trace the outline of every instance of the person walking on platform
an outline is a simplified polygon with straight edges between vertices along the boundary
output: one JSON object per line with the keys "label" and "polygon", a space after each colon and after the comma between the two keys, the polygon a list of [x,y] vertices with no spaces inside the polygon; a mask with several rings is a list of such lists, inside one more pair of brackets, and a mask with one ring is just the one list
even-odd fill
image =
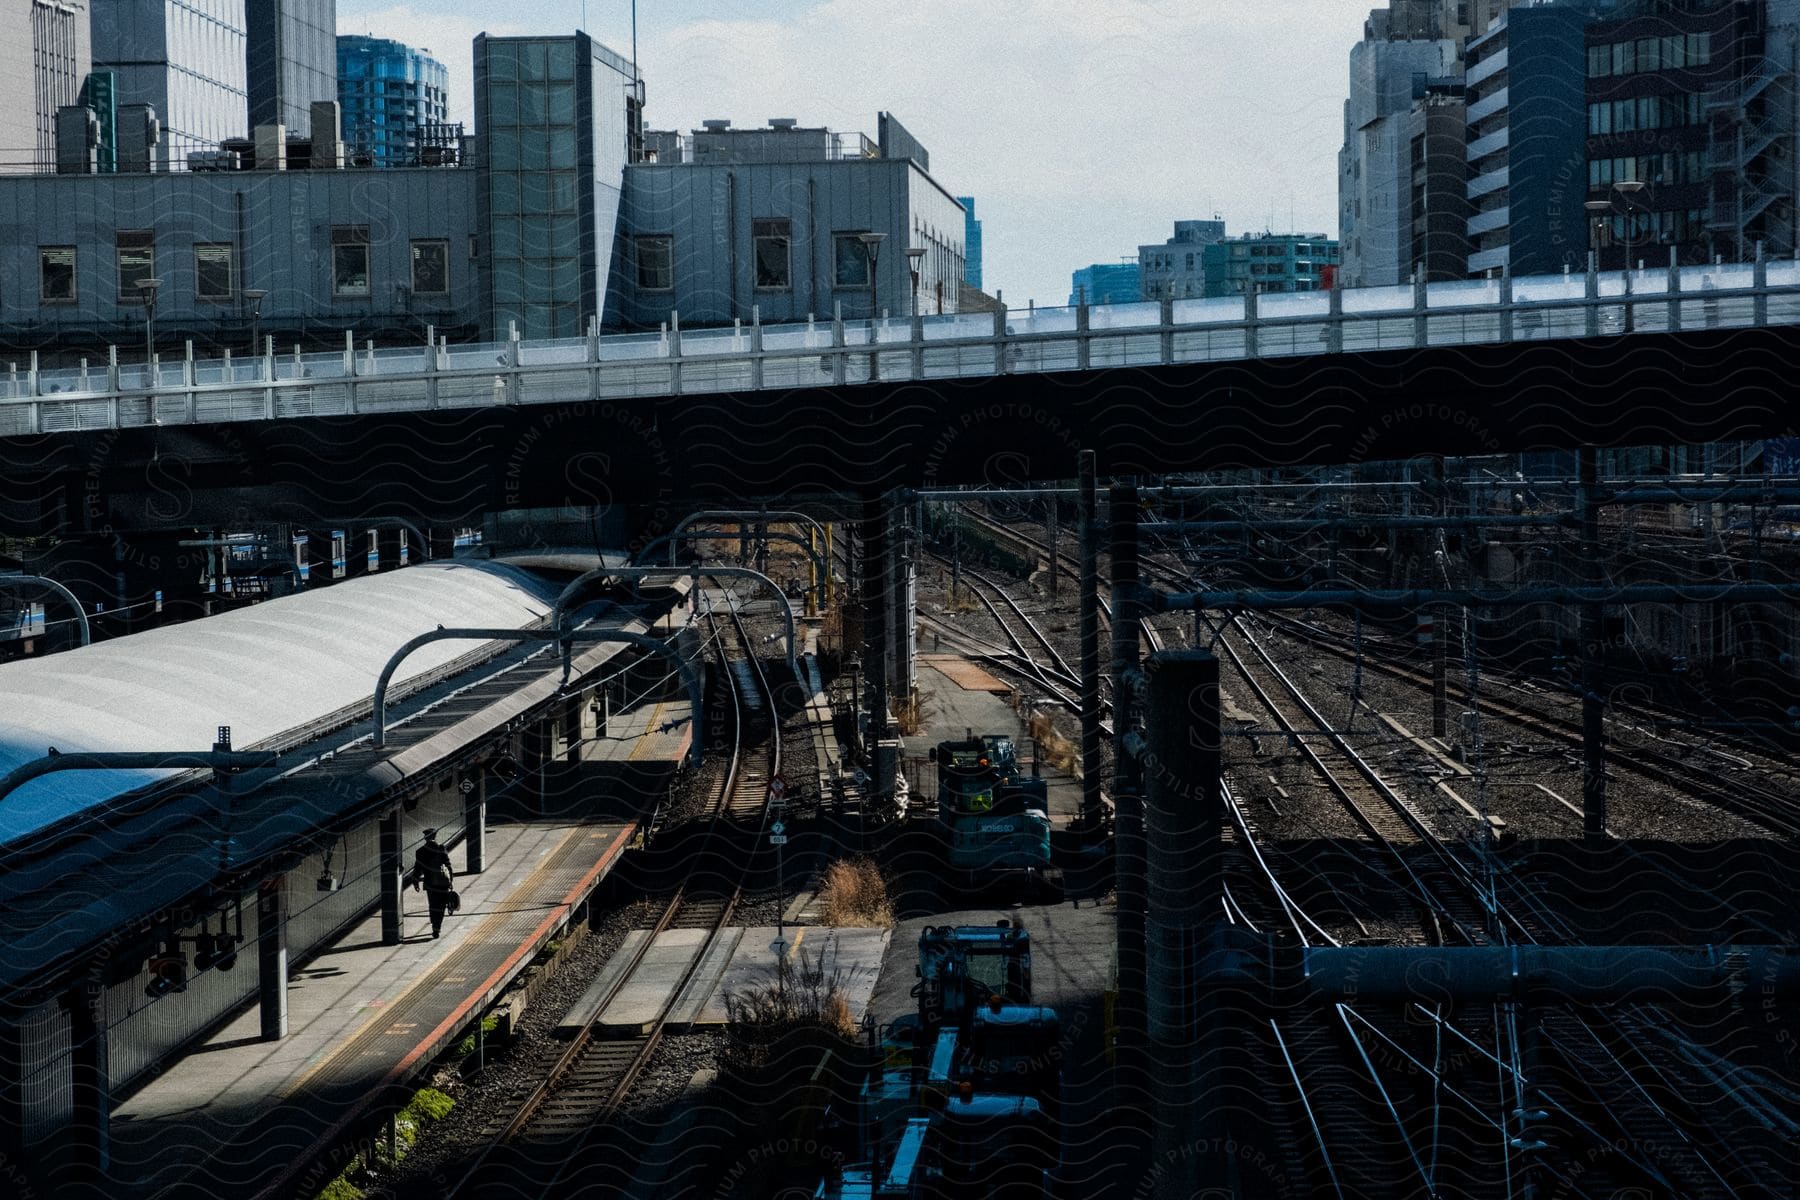
{"label": "person walking on platform", "polygon": [[454,873],[449,852],[437,842],[437,829],[424,829],[424,844],[416,851],[412,882],[415,888],[422,887],[428,900],[433,939],[440,936],[442,923],[447,912],[454,912],[461,905],[454,889]]}

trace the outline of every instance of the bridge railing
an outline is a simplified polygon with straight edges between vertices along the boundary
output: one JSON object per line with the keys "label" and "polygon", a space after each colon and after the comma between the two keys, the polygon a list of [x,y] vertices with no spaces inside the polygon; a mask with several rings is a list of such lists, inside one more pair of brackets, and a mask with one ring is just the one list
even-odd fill
{"label": "bridge railing", "polygon": [[0,384],[0,436],[142,426],[509,405],[957,378],[1670,331],[1800,323],[1800,261],[1755,262],[1444,282],[1360,289],[902,318],[831,319],[765,326],[754,320],[727,328],[682,330],[677,320],[658,332],[553,340],[451,345],[434,337],[431,345],[376,349],[347,335],[344,350],[196,360],[192,354],[151,364],[119,362],[117,348],[99,368],[45,370],[13,364]]}

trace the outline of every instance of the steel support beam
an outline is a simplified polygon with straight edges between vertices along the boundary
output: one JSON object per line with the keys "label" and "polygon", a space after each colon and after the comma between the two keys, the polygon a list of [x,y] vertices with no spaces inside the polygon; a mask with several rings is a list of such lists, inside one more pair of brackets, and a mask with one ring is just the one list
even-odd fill
{"label": "steel support beam", "polygon": [[475,766],[473,779],[464,779],[464,835],[465,869],[468,874],[479,874],[485,870],[485,827],[487,811],[487,789],[489,772],[485,764],[479,763]]}
{"label": "steel support beam", "polygon": [[[641,565],[650,565],[647,560],[653,551],[665,545],[669,547],[669,567],[675,567],[675,552],[677,543],[704,540],[719,540],[724,536],[714,531],[700,530],[686,530],[658,536],[635,554]],[[762,536],[766,539],[784,541],[794,544],[806,553],[816,568],[822,572],[828,569],[828,565],[819,551],[812,547],[804,537],[793,533],[765,531]],[[816,600],[822,604],[823,596],[817,596]],[[694,568],[701,573],[711,573],[702,569]]]}
{"label": "steel support beam", "polygon": [[[420,647],[440,640],[521,641],[561,642],[566,664],[572,643],[599,643],[612,642],[638,646],[670,660],[686,684],[695,730],[702,728],[703,690],[697,673],[676,647],[648,636],[617,629],[582,630],[481,628],[441,628],[417,636],[402,645],[389,659],[379,675],[374,692],[374,725],[372,744],[377,750],[386,746],[386,698],[393,676],[403,660]],[[691,741],[689,756],[690,765],[699,765],[704,738],[697,735]]]}
{"label": "steel support beam", "polygon": [[[1712,1003],[1735,978],[1746,979],[1745,995],[1786,999],[1800,998],[1800,953],[1785,946],[1552,946],[1528,944],[1507,946],[1449,947],[1403,946],[1299,948],[1299,973],[1314,996],[1326,1000],[1437,1003],[1522,999],[1534,1003]],[[1278,950],[1277,974],[1283,974]]]}
{"label": "steel support beam", "polygon": [[1192,650],[1152,653],[1145,663],[1147,744],[1144,810],[1147,888],[1146,926],[1147,974],[1146,1019],[1149,1059],[1153,1065],[1156,1159],[1168,1169],[1160,1184],[1167,1194],[1199,1195],[1203,1180],[1221,1180],[1230,1166],[1224,1161],[1223,1022],[1232,1015],[1198,984],[1206,933],[1219,916],[1222,893],[1222,819],[1218,662],[1209,652]]}
{"label": "steel support beam", "polygon": [[222,775],[276,764],[278,756],[271,752],[172,751],[168,752],[138,752],[52,753],[21,766],[0,779],[0,799],[28,782],[56,772],[74,770],[146,770],[192,768],[211,768]]}
{"label": "steel support beam", "polygon": [[1723,583],[1715,584],[1631,584],[1596,586],[1531,586],[1514,589],[1367,589],[1225,590],[1167,594],[1140,588],[1139,600],[1156,611],[1178,611],[1198,608],[1243,611],[1270,611],[1339,606],[1366,611],[1402,612],[1430,605],[1482,608],[1513,608],[1537,604],[1732,603],[1779,603],[1800,601],[1800,584],[1754,583]]}
{"label": "steel support beam", "polygon": [[89,620],[80,601],[71,590],[61,583],[43,576],[26,574],[6,573],[0,575],[0,589],[19,584],[30,584],[55,593],[62,597],[74,611],[79,633],[79,645],[84,646],[91,644],[91,632]]}
{"label": "steel support beam", "polygon": [[257,931],[259,1007],[262,1039],[266,1041],[280,1040],[288,1034],[288,965],[286,876],[275,876],[262,882],[257,893]]}
{"label": "steel support beam", "polygon": [[106,1002],[107,989],[102,977],[90,974],[61,998],[71,1017],[69,1069],[70,1097],[70,1138],[76,1175],[89,1184],[100,1184],[110,1168],[110,1124],[113,1102]]}
{"label": "steel support beam", "polygon": [[403,899],[404,871],[401,811],[397,806],[380,818],[378,869],[382,942],[386,945],[397,945],[403,940]]}
{"label": "steel support beam", "polygon": [[585,572],[565,586],[555,602],[551,616],[551,626],[564,629],[575,606],[595,584],[611,578],[633,580],[635,585],[647,577],[659,575],[687,575],[697,580],[700,575],[748,579],[761,583],[781,604],[786,626],[788,664],[791,670],[796,669],[797,624],[792,605],[787,596],[768,575],[752,569],[732,566],[706,567],[696,565],[689,567],[623,566],[605,566]]}

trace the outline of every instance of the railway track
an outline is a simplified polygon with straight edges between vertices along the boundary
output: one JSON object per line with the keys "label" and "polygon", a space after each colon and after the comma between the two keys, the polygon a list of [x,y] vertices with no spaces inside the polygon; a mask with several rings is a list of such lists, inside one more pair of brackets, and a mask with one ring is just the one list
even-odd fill
{"label": "railway track", "polygon": [[[729,926],[755,858],[764,845],[759,825],[766,818],[769,780],[780,770],[780,733],[775,719],[776,697],[734,603],[729,603],[725,623],[709,610],[707,619],[730,685],[729,758],[691,871],[664,906],[586,1022],[561,1051],[528,1076],[536,1080],[513,1102],[511,1116],[484,1131],[483,1146],[460,1177],[445,1189],[445,1198],[475,1198],[517,1191],[523,1178],[542,1196],[592,1189],[591,1170],[602,1169],[607,1180],[619,1182],[619,1158],[630,1150],[607,1136],[661,1045],[676,998],[685,991],[721,932]],[[705,930],[706,938],[652,1023],[633,1037],[601,1037],[598,1020],[636,970],[660,934],[669,929]],[[722,890],[706,884],[699,863],[710,854],[725,859],[721,877],[730,881]],[[757,835],[747,854],[741,833],[748,823]],[[726,629],[742,657],[734,657],[727,648]]]}
{"label": "railway track", "polygon": [[[1710,761],[1702,765],[1648,745],[1632,744],[1629,753],[1608,755],[1609,771],[1624,771],[1684,794],[1699,793],[1715,806],[1789,837],[1800,836],[1800,806],[1794,797],[1735,774],[1727,779],[1720,772],[1735,765],[1728,759],[1696,747]],[[1481,712],[1569,747],[1580,748],[1581,734],[1554,717],[1490,695],[1478,698]],[[1356,660],[1356,652],[1326,630],[1296,618],[1270,614],[1267,624],[1301,640],[1321,652],[1346,661]],[[1361,668],[1429,690],[1433,683],[1429,672],[1406,664],[1364,655]]]}

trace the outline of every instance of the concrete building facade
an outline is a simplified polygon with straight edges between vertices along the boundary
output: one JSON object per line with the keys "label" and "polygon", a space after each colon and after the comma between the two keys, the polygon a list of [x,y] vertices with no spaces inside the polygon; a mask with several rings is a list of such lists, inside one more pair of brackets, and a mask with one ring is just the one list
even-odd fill
{"label": "concrete building facade", "polygon": [[476,37],[474,61],[475,111],[479,140],[479,249],[487,265],[486,337],[499,338],[516,326],[526,338],[577,337],[609,308],[626,165],[642,152],[634,114],[642,109],[642,84],[632,63],[581,33],[562,37]]}
{"label": "concrete building facade", "polygon": [[338,99],[337,66],[336,0],[245,0],[248,116],[250,128],[277,123],[294,132],[310,129],[311,104]]}
{"label": "concrete building facade", "polygon": [[1443,236],[1444,212],[1431,210],[1431,200],[1453,199],[1459,214],[1462,196],[1444,197],[1445,187],[1459,192],[1464,166],[1461,68],[1454,39],[1390,40],[1367,37],[1350,51],[1350,89],[1344,111],[1344,138],[1339,155],[1339,232],[1343,253],[1343,287],[1388,286],[1409,278],[1422,263],[1430,278],[1455,278],[1464,272],[1460,246],[1467,233],[1462,221],[1455,222],[1447,245]]}
{"label": "concrete building facade", "polygon": [[1554,273],[1584,263],[1588,242],[1585,206],[1587,191],[1586,27],[1607,0],[1570,0],[1561,4],[1505,9],[1488,33],[1467,43],[1465,67],[1470,252],[1466,271],[1475,277],[1507,267],[1515,275]]}
{"label": "concrete building facade", "polygon": [[[108,343],[141,353],[149,315],[158,347],[174,353],[190,338],[202,347],[249,352],[252,326],[285,351],[295,343],[341,346],[343,330],[390,341],[422,342],[428,324],[456,339],[472,339],[480,332],[484,292],[480,261],[471,258],[478,178],[473,170],[443,168],[387,171],[296,170],[0,177],[0,340],[9,350],[54,349],[65,355],[102,355]],[[147,313],[138,281],[159,278],[154,313]]]}
{"label": "concrete building facade", "polygon": [[165,168],[185,164],[189,152],[214,150],[226,138],[243,138],[249,131],[246,0],[92,0],[92,57],[94,69],[112,71],[116,77],[118,106],[149,105],[161,124],[156,157]]}
{"label": "concrete building facade", "polygon": [[1143,300],[1142,283],[1139,264],[1135,261],[1117,263],[1093,264],[1072,273],[1071,290],[1069,302],[1071,306],[1079,304],[1102,305],[1133,303]]}
{"label": "concrete building facade", "polygon": [[1628,2],[1586,30],[1588,200],[1591,242],[1605,269],[1616,269],[1628,261],[1665,265],[1672,250],[1682,262],[1708,262],[1715,254],[1738,261],[1749,258],[1760,241],[1768,253],[1787,257],[1794,247],[1796,93],[1792,5],[1720,2],[1680,6]]}
{"label": "concrete building facade", "polygon": [[[844,317],[907,316],[914,304],[907,248],[923,248],[917,291],[918,310],[926,314],[957,312],[966,269],[966,208],[930,174],[923,150],[885,113],[879,140],[775,118],[766,128],[735,128],[719,119],[687,135],[658,131],[646,134],[646,160],[628,169],[608,323],[621,328],[656,328],[678,311],[683,326],[750,321],[754,307],[764,322],[828,319],[841,306]],[[859,235],[884,234],[872,254]]]}
{"label": "concrete building facade", "polygon": [[1314,291],[1323,289],[1339,261],[1339,243],[1323,234],[1276,234],[1264,232],[1225,239],[1205,246],[1202,252],[1204,287],[1202,294],[1209,297]]}
{"label": "concrete building facade", "polygon": [[1174,235],[1164,243],[1140,245],[1138,252],[1142,298],[1147,300],[1204,296],[1206,278],[1203,254],[1204,248],[1226,238],[1225,222],[1216,216],[1209,220],[1188,220],[1174,222]]}
{"label": "concrete building facade", "polygon": [[0,156],[0,166],[9,171],[51,170],[55,160],[55,120],[58,107],[75,104],[91,65],[88,0],[0,0]]}

